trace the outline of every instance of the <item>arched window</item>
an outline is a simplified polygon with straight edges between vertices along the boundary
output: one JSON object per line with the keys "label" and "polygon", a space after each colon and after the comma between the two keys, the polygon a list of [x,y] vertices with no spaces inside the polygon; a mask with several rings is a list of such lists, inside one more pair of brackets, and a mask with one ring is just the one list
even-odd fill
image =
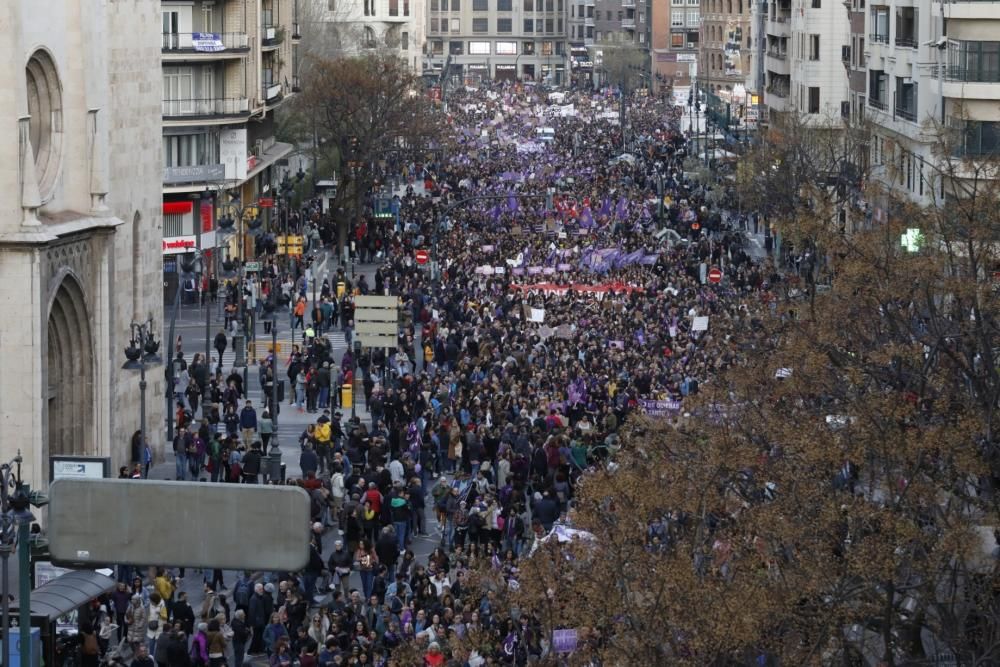
{"label": "arched window", "polygon": [[30,116],[29,125],[29,135],[35,159],[35,167],[40,193],[43,200],[48,199],[54,188],[61,158],[62,140],[62,110],[61,87],[55,65],[49,53],[40,49],[33,54],[26,65],[26,83],[28,112]]}
{"label": "arched window", "polygon": [[364,26],[363,37],[363,42],[362,47],[368,49],[375,48],[376,44],[376,38],[374,29],[370,26]]}

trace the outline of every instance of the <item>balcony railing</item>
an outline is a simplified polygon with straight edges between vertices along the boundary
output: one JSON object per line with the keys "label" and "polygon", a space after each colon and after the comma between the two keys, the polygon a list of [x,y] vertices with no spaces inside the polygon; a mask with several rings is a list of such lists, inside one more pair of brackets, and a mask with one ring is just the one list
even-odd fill
{"label": "balcony railing", "polygon": [[635,0],[622,0],[621,3],[622,7],[635,7]]}
{"label": "balcony railing", "polygon": [[224,116],[241,116],[249,113],[249,102],[247,98],[187,98],[185,99],[168,99],[162,101],[162,113],[164,117],[201,117]]}
{"label": "balcony railing", "polygon": [[917,48],[917,42],[915,37],[911,35],[908,36],[897,36],[895,39],[895,45],[899,47],[910,48]]}
{"label": "balcony railing", "polygon": [[769,95],[772,95],[776,97],[784,99],[788,97],[788,90],[777,88],[768,88],[764,91]]}
{"label": "balcony railing", "polygon": [[634,18],[623,18],[621,21],[621,25],[623,29],[635,29],[636,23]]}
{"label": "balcony railing", "polygon": [[874,44],[880,43],[883,44],[888,44],[889,41],[889,37],[888,33],[869,33],[869,43]]}
{"label": "balcony railing", "polygon": [[787,57],[787,52],[781,52],[767,51],[766,54],[768,56],[780,60],[785,60]]}
{"label": "balcony railing", "polygon": [[1000,83],[1000,68],[970,68],[954,66],[948,66],[946,70],[946,76],[948,80],[975,83]]}
{"label": "balcony railing", "polygon": [[202,53],[209,54],[222,52],[249,51],[249,42],[247,33],[229,32],[231,33],[161,33],[161,48],[164,53]]}
{"label": "balcony railing", "polygon": [[271,25],[267,25],[262,28],[261,35],[261,45],[265,47],[278,46],[284,41],[284,30],[279,27]]}
{"label": "balcony railing", "polygon": [[906,120],[916,122],[916,111],[915,107],[895,107],[895,115]]}
{"label": "balcony railing", "polygon": [[888,108],[887,102],[880,100],[876,98],[869,97],[868,102],[869,106],[878,109],[885,112]]}

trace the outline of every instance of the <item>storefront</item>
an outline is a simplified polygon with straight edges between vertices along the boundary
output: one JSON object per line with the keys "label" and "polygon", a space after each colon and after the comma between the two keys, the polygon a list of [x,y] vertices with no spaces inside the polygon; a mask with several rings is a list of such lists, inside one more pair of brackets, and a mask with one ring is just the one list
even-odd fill
{"label": "storefront", "polygon": [[495,71],[494,78],[498,81],[509,81],[513,82],[517,80],[516,71],[516,64],[503,64],[499,63],[495,65]]}
{"label": "storefront", "polygon": [[[176,294],[181,272],[179,261],[183,255],[201,249],[204,260],[206,275],[211,275],[216,255],[217,237],[215,229],[212,198],[208,197],[201,199],[183,199],[163,202],[163,235],[162,242],[164,303],[172,304]],[[192,290],[185,287],[185,301],[196,297],[197,286]]]}
{"label": "storefront", "polygon": [[573,81],[577,86],[584,86],[592,83],[593,71],[593,63],[586,45],[582,43],[571,43],[570,48],[570,62]]}

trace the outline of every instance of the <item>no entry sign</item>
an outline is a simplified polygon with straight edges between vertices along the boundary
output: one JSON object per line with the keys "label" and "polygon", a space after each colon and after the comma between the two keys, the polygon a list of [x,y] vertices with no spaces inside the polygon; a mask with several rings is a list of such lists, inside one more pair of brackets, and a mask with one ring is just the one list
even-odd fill
{"label": "no entry sign", "polygon": [[427,250],[420,249],[415,252],[414,256],[415,260],[418,265],[424,265],[428,263],[429,259],[429,254]]}
{"label": "no entry sign", "polygon": [[708,272],[707,277],[708,281],[713,284],[718,284],[722,281],[723,275],[722,270],[717,267],[711,267]]}

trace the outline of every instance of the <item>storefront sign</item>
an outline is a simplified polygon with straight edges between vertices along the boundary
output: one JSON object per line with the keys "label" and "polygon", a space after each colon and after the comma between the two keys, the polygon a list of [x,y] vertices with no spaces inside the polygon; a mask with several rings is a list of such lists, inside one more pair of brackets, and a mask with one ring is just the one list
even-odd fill
{"label": "storefront sign", "polygon": [[[167,255],[182,254],[187,252],[191,252],[197,249],[197,240],[195,235],[185,235],[184,236],[168,237],[163,238],[162,243],[162,254]],[[201,245],[202,249],[215,247],[215,231],[201,234]]]}
{"label": "storefront sign", "polygon": [[226,171],[223,164],[210,164],[206,165],[202,165],[175,167],[167,167],[164,169],[163,184],[193,183],[197,183],[209,181],[220,181],[226,178]]}

